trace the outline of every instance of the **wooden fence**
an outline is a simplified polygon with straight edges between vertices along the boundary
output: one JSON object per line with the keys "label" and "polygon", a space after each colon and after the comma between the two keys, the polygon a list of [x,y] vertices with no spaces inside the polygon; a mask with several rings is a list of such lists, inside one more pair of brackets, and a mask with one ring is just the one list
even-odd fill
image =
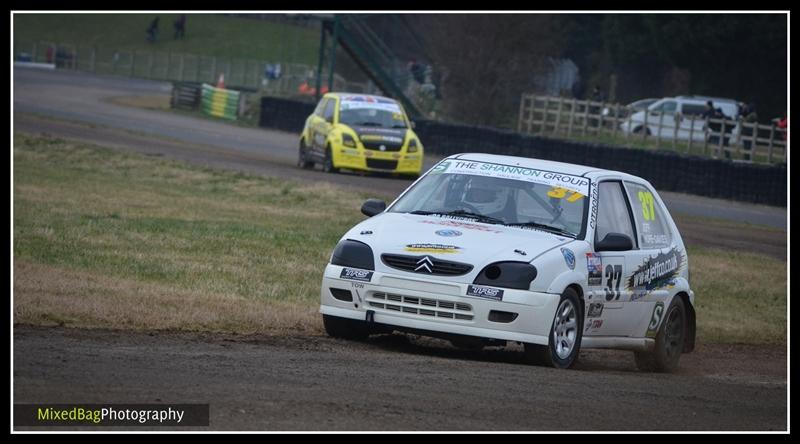
{"label": "wooden fence", "polygon": [[769,125],[730,119],[710,119],[697,115],[684,115],[631,109],[621,104],[578,100],[569,98],[523,94],[521,99],[517,130],[523,133],[549,137],[613,144],[623,144],[627,146],[651,149],[665,149],[689,154],[728,159],[745,162],[769,164],[787,162],[787,129],[778,128],[775,122]]}

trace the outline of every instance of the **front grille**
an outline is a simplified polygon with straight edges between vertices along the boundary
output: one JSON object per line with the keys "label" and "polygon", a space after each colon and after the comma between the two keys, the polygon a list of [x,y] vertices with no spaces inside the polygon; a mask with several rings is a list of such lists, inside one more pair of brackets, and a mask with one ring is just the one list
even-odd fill
{"label": "front grille", "polygon": [[404,271],[415,272],[423,274],[428,274],[448,276],[457,276],[467,274],[473,269],[472,265],[468,264],[437,259],[427,256],[432,264],[430,273],[424,268],[418,271],[414,271],[420,266],[419,261],[426,256],[416,256],[389,254],[383,254],[381,257],[383,263],[390,267]]}
{"label": "front grille", "polygon": [[395,170],[397,167],[398,160],[393,160],[373,159],[367,158],[366,163],[368,168],[380,169],[391,170]]}
{"label": "front grille", "polygon": [[367,301],[370,307],[381,310],[385,310],[443,319],[472,321],[474,317],[472,310],[472,306],[468,304],[429,298],[414,297],[390,293],[377,292],[367,297]]}
{"label": "front grille", "polygon": [[[389,152],[395,152],[400,151],[402,147],[402,143],[396,143],[381,141],[365,141],[361,139],[365,149],[382,151]],[[385,147],[385,150],[380,150],[381,145]]]}

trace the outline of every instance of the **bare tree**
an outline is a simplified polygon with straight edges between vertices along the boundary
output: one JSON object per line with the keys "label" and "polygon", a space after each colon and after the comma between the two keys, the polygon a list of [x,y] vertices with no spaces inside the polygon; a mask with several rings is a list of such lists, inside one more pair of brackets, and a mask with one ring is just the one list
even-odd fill
{"label": "bare tree", "polygon": [[543,69],[545,57],[557,55],[560,41],[553,16],[528,14],[515,15],[503,14],[450,14],[413,16],[415,27],[425,40],[439,71],[447,73],[439,87],[443,102],[443,109],[449,119],[479,125],[510,126],[516,116],[521,93],[532,90],[535,73]]}

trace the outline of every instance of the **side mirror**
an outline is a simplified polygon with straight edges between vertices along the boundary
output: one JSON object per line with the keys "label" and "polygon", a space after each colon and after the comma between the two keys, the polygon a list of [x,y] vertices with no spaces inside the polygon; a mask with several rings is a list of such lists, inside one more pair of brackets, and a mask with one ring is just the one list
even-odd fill
{"label": "side mirror", "polygon": [[382,212],[386,209],[386,204],[384,201],[377,199],[369,199],[364,202],[361,208],[361,212],[366,216],[371,217],[378,214]]}
{"label": "side mirror", "polygon": [[595,251],[599,252],[602,251],[627,251],[633,249],[633,242],[631,238],[624,234],[610,232],[603,239],[595,244]]}

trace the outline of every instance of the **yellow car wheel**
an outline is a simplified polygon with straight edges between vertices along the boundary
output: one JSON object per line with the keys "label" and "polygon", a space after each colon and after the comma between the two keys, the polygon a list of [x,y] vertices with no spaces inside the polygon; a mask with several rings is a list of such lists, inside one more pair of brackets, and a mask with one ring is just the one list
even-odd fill
{"label": "yellow car wheel", "polygon": [[331,150],[330,146],[327,146],[325,152],[325,156],[323,164],[323,171],[327,173],[338,173],[339,169],[334,166],[332,150]]}

